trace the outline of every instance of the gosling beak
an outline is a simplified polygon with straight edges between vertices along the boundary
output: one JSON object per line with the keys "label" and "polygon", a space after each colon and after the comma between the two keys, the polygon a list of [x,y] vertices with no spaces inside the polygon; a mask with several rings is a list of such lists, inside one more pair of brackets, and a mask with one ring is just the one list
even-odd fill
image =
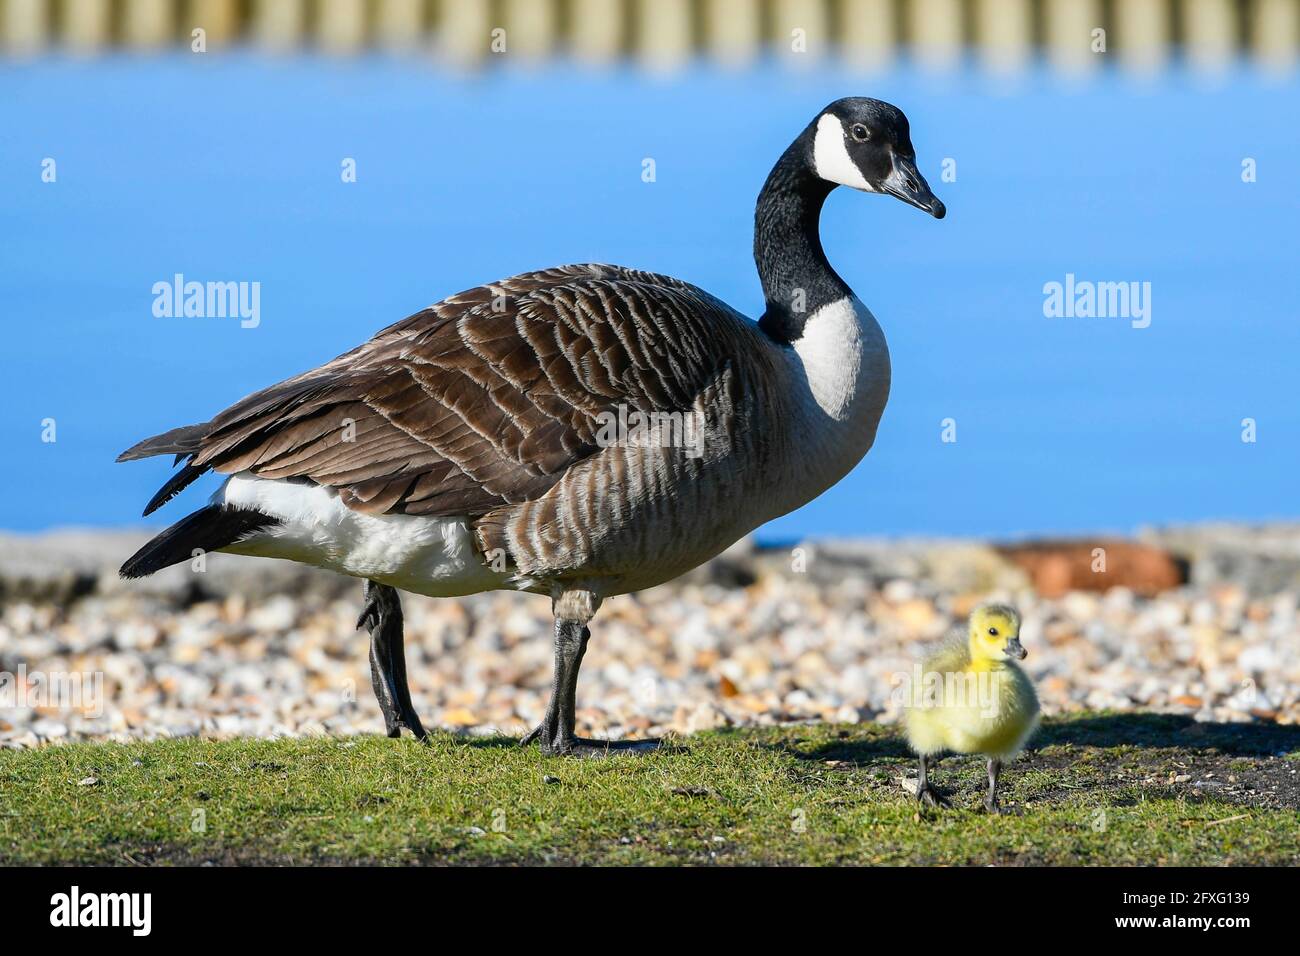
{"label": "gosling beak", "polygon": [[946,207],[931,191],[929,185],[917,169],[914,159],[906,159],[894,153],[892,169],[880,185],[883,191],[915,207],[928,212],[936,219],[942,219],[946,214]]}
{"label": "gosling beak", "polygon": [[1018,637],[1012,637],[1005,645],[1004,652],[1008,658],[1016,660],[1024,660],[1027,656],[1027,652],[1021,643]]}

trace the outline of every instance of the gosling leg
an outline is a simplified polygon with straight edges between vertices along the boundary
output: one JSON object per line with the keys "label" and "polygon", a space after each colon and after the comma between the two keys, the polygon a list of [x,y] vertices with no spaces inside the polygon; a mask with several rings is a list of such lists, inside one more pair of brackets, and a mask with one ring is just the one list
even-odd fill
{"label": "gosling leg", "polygon": [[427,733],[414,709],[409,692],[404,655],[403,617],[398,593],[394,588],[368,580],[364,584],[365,607],[358,621],[358,628],[367,628],[371,637],[370,656],[372,685],[384,715],[387,735],[391,738],[398,738],[404,726],[420,741],[427,740]]}
{"label": "gosling leg", "polygon": [[928,780],[928,768],[930,759],[929,755],[921,754],[919,758],[917,797],[920,803],[929,806],[947,806],[947,801],[937,793]]}
{"label": "gosling leg", "polygon": [[1001,759],[989,756],[987,765],[989,788],[985,803],[986,810],[990,813],[997,814],[1001,812],[997,796],[998,782],[1003,763]]}

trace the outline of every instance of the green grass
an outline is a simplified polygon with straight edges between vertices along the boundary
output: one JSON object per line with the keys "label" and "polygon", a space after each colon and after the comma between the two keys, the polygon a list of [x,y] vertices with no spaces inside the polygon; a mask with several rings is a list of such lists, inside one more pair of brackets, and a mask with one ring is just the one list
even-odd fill
{"label": "green grass", "polygon": [[710,733],[685,739],[687,751],[596,760],[548,759],[509,740],[435,735],[430,746],[375,737],[266,741],[179,740],[132,744],[79,744],[0,752],[0,863],[312,863],[871,864],[1293,864],[1300,860],[1300,799],[1297,773],[1300,727],[1201,725],[1176,717],[1090,715],[1046,724],[1027,755],[1004,773],[1006,816],[992,817],[978,809],[984,767],[974,758],[947,758],[934,778],[952,796],[954,808],[922,815],[897,781],[913,762],[889,727],[803,726]]}

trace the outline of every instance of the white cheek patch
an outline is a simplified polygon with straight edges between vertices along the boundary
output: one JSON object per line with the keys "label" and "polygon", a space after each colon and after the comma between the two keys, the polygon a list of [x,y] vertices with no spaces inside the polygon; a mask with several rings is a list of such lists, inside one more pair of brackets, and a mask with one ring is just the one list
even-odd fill
{"label": "white cheek patch", "polygon": [[814,164],[817,175],[825,180],[869,192],[876,192],[874,188],[864,177],[849,155],[845,143],[845,135],[841,121],[830,113],[822,115],[818,122],[814,144]]}

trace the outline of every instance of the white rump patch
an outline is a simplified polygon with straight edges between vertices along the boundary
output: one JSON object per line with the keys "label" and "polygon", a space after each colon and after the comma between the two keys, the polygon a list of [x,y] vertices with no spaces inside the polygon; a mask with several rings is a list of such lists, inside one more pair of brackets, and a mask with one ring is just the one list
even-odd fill
{"label": "white rump patch", "polygon": [[825,180],[867,192],[875,192],[851,158],[846,147],[844,129],[841,119],[827,112],[818,121],[814,144],[814,164],[817,175]]}
{"label": "white rump patch", "polygon": [[462,595],[500,588],[515,588],[519,582],[486,566],[476,550],[467,518],[363,514],[347,508],[333,491],[320,486],[257,478],[247,472],[231,476],[212,498],[213,503],[252,508],[280,519],[282,523],[255,533],[245,540],[222,549],[232,553],[286,559],[388,584],[406,591],[437,597]]}

